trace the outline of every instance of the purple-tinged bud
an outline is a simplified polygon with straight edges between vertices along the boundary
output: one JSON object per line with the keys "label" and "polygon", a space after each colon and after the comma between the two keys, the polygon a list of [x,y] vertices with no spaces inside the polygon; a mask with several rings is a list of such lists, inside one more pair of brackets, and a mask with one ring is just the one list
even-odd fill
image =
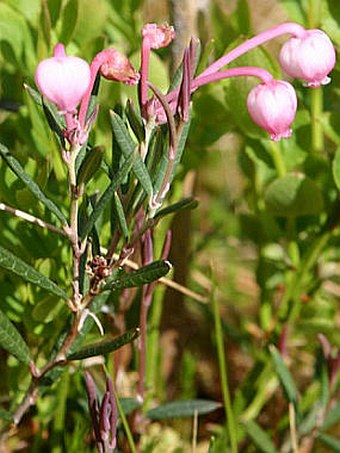
{"label": "purple-tinged bud", "polygon": [[57,44],[54,49],[54,56],[44,60],[39,63],[35,73],[35,80],[36,84],[43,96],[56,105],[60,111],[67,113],[75,113],[77,107],[89,87],[91,77],[89,64],[84,60],[80,58],[66,55],[63,44]]}
{"label": "purple-tinged bud", "polygon": [[131,64],[129,60],[125,55],[118,51],[112,48],[108,48],[101,52],[95,57],[93,61],[94,66],[98,60],[100,63],[100,74],[105,78],[109,80],[115,81],[122,82],[128,85],[136,85],[138,82],[140,77]]}
{"label": "purple-tinged bud", "polygon": [[151,49],[158,49],[163,47],[167,47],[172,41],[174,39],[175,35],[174,27],[167,25],[159,26],[156,24],[146,24],[142,30],[142,34],[143,38],[149,40],[149,44]]}
{"label": "purple-tinged bud", "polygon": [[261,84],[251,90],[248,96],[247,105],[249,113],[255,123],[271,134],[271,140],[276,141],[282,138],[289,138],[291,134],[290,126],[294,119],[297,107],[297,97],[293,86],[287,82],[274,80]]}
{"label": "purple-tinged bud", "polygon": [[334,47],[328,36],[321,30],[316,29],[314,30],[308,30],[300,37],[291,37],[283,46],[280,53],[280,63],[285,72],[292,77],[305,80],[307,86],[312,87],[317,87],[328,84],[331,81],[328,75],[335,66],[336,57]]}

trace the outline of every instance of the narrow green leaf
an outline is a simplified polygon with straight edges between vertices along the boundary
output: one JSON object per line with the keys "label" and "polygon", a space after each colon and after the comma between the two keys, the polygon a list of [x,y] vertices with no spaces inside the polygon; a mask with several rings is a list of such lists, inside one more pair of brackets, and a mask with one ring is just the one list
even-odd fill
{"label": "narrow green leaf", "polygon": [[118,194],[115,191],[114,198],[114,203],[115,211],[119,224],[121,230],[124,236],[127,243],[129,242],[129,236],[130,236],[128,227],[125,216],[124,209]]}
{"label": "narrow green leaf", "polygon": [[37,105],[42,106],[42,97],[40,93],[39,92],[28,85],[26,84],[24,84],[24,87],[27,92],[37,104]]}
{"label": "narrow green leaf", "polygon": [[81,360],[86,358],[95,356],[102,355],[112,352],[133,341],[140,336],[140,328],[136,328],[130,330],[117,338],[113,339],[105,340],[87,345],[79,350],[74,352],[66,356],[67,360]]}
{"label": "narrow green leaf", "polygon": [[107,280],[108,283],[104,286],[103,290],[114,289],[112,290],[141,286],[152,282],[162,277],[167,274],[172,267],[171,262],[164,260],[159,260],[161,261],[156,261],[144,267],[134,271],[128,272],[130,273],[124,272],[119,274],[119,278],[115,278],[113,281]]}
{"label": "narrow green leaf", "polygon": [[111,183],[102,196],[96,205],[88,220],[88,221],[81,236],[82,240],[88,235],[94,226],[96,221],[103,212],[105,208],[108,204],[112,198],[115,192],[119,187],[120,185],[125,179],[133,164],[136,154],[132,153],[126,160],[118,172],[113,178]]}
{"label": "narrow green leaf", "polygon": [[59,139],[60,143],[64,145],[65,139],[63,133],[63,125],[58,117],[58,112],[54,109],[52,108],[50,103],[44,99],[43,100],[42,104],[46,119],[51,129],[56,135]]}
{"label": "narrow green leaf", "polygon": [[195,414],[200,415],[206,414],[212,412],[221,407],[221,403],[215,401],[199,399],[194,400],[180,400],[168,403],[163,404],[148,411],[147,411],[146,415],[149,419],[156,420],[175,418],[193,417]]}
{"label": "narrow green leaf", "polygon": [[0,347],[4,349],[17,358],[21,362],[28,364],[30,363],[30,353],[27,345],[19,332],[16,328],[2,311],[0,309]]}
{"label": "narrow green leaf", "polygon": [[97,146],[90,149],[86,154],[80,166],[78,174],[78,184],[85,184],[92,178],[99,168],[100,168],[104,153],[104,147]]}
{"label": "narrow green leaf", "polygon": [[24,170],[21,165],[4,145],[0,144],[0,153],[11,169],[21,180],[38,200],[42,202],[61,222],[65,226],[67,224],[67,220],[55,203],[48,198],[46,196],[39,187]]}
{"label": "narrow green leaf", "polygon": [[175,156],[175,160],[173,169],[171,177],[169,183],[171,184],[177,170],[177,168],[182,158],[183,152],[185,148],[186,143],[190,128],[191,120],[189,120],[184,126],[179,137],[177,148]]}
{"label": "narrow green leaf", "polygon": [[289,401],[296,405],[297,401],[297,390],[294,381],[290,372],[284,362],[278,350],[274,345],[269,345],[269,349],[277,374],[280,380],[282,386]]}
{"label": "narrow green leaf", "polygon": [[[131,137],[128,130],[120,116],[115,112],[111,110],[111,122],[113,131],[117,142],[124,156],[127,157],[135,150],[136,146]],[[151,179],[147,169],[144,162],[139,154],[137,154],[135,161],[133,165],[133,171],[136,177],[148,195],[151,196],[153,195],[153,189]]]}
{"label": "narrow green leaf", "polygon": [[167,215],[175,213],[181,210],[188,209],[195,209],[198,205],[198,201],[193,198],[188,198],[181,200],[178,202],[164,208],[157,212],[157,213],[154,218],[158,219]]}
{"label": "narrow green leaf", "polygon": [[244,428],[246,429],[247,433],[254,443],[259,449],[258,451],[266,453],[278,453],[278,452],[269,436],[258,424],[253,421],[248,421],[243,423]]}
{"label": "narrow green leaf", "polygon": [[[188,135],[190,127],[190,120],[184,126],[178,142],[174,163],[171,175],[169,181],[170,185],[175,176],[178,166],[182,158],[183,153]],[[159,163],[158,168],[153,179],[154,183],[154,192],[158,193],[162,185],[167,169],[169,157],[168,159],[168,146],[164,151],[161,158]]]}
{"label": "narrow green leaf", "polygon": [[0,266],[20,276],[25,280],[42,288],[47,290],[47,291],[60,297],[68,301],[68,295],[51,280],[18,257],[8,250],[0,246]]}
{"label": "narrow green leaf", "polygon": [[339,453],[340,451],[340,440],[329,435],[325,434],[319,434],[317,437],[318,440],[328,447],[330,447],[332,452]]}
{"label": "narrow green leaf", "polygon": [[56,107],[50,102],[46,99],[43,98],[39,91],[36,90],[24,83],[24,87],[27,92],[35,102],[35,103],[43,108],[47,121],[51,129],[58,137],[62,144],[64,142],[64,138],[62,130],[64,126],[61,120],[61,118]]}
{"label": "narrow green leaf", "polygon": [[125,112],[130,126],[139,142],[143,142],[145,139],[145,132],[142,118],[141,117],[137,111],[133,102],[129,99],[127,102]]}

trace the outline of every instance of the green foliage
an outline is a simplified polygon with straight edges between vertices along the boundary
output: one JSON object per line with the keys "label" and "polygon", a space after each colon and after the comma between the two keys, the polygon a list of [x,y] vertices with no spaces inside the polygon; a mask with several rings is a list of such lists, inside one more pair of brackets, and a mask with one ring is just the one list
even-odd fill
{"label": "green foliage", "polygon": [[[18,449],[23,438],[31,451],[95,451],[89,435],[92,429],[83,380],[83,367],[90,367],[101,395],[105,386],[102,369],[116,377],[117,403],[119,407],[118,450],[128,443],[133,452],[135,439],[143,438],[143,452],[162,451],[153,430],[159,429],[164,438],[168,425],[183,443],[172,440],[174,451],[184,451],[192,441],[192,424],[199,415],[199,442],[211,452],[241,449],[266,452],[289,451],[294,427],[299,449],[307,438],[316,449],[339,451],[340,408],[336,401],[340,381],[336,374],[340,337],[337,323],[340,249],[339,216],[340,169],[339,68],[335,67],[330,85],[312,91],[293,81],[300,102],[291,139],[273,144],[251,120],[246,107],[247,94],[257,81],[252,78],[235,78],[201,88],[193,94],[189,123],[183,124],[175,117],[178,145],[174,163],[169,160],[169,134],[166,125],[154,127],[141,117],[137,88],[102,79],[93,92],[89,112],[100,106],[96,122],[77,157],[74,170],[76,190],[69,190],[67,158],[61,150],[66,144],[64,115],[34,88],[34,72],[39,60],[51,56],[55,43],[63,42],[69,54],[90,60],[103,49],[111,46],[127,54],[137,69],[140,65],[141,29],[151,9],[153,22],[163,22],[161,3],[138,0],[31,0],[8,0],[0,3],[0,219],[1,231],[0,262],[1,430],[24,414],[15,413],[25,403],[26,421],[12,434],[4,448]],[[212,0],[209,10],[200,11],[198,25],[202,48],[197,74],[213,61],[251,36],[271,23],[277,25],[268,13],[263,23],[252,1],[223,2]],[[338,0],[279,0],[274,9],[303,26],[324,29],[338,47],[340,43]],[[163,94],[181,82],[183,67],[169,81],[169,49],[153,50],[150,61],[150,80]],[[284,78],[277,61],[278,48],[266,44],[237,59],[228,66],[261,66],[280,79]],[[181,285],[169,291],[156,282],[171,271],[168,232],[172,228],[171,261],[175,267],[171,275]],[[167,179],[171,187],[161,207],[151,205]],[[317,336],[320,332],[330,341],[330,352],[321,351]],[[146,371],[145,384],[135,380],[143,375],[143,351],[153,368]],[[27,224],[14,209],[24,211],[37,222]],[[95,324],[103,326],[106,336],[99,340]],[[25,393],[33,388],[32,399],[25,401]],[[79,281],[79,299],[73,298]],[[229,404],[221,397],[229,392]],[[71,235],[78,226],[78,239]],[[34,425],[34,436],[26,432]],[[34,411],[27,410],[36,399]]]}
{"label": "green foliage", "polygon": [[6,349],[9,353],[13,355],[20,361],[28,365],[30,361],[30,352],[27,345],[18,331],[15,327],[9,320],[5,314],[0,310],[0,347]]}
{"label": "green foliage", "polygon": [[214,411],[220,407],[220,403],[214,401],[202,400],[187,400],[183,401],[177,400],[177,401],[161,405],[150,410],[146,413],[147,417],[153,420],[160,420],[170,418],[174,418],[193,417],[196,415],[200,415],[209,413]]}
{"label": "green foliage", "polygon": [[107,283],[102,290],[112,290],[135,287],[136,286],[141,286],[153,282],[166,275],[170,270],[172,266],[170,262],[166,261],[156,261],[137,270],[129,272],[119,272],[118,277],[107,278]]}
{"label": "green foliage", "polygon": [[105,339],[95,343],[89,344],[82,348],[71,353],[66,356],[67,360],[81,360],[87,358],[109,353],[114,351],[131,342],[135,340],[140,334],[139,328],[133,329],[117,338],[113,339]]}
{"label": "green foliage", "polygon": [[0,267],[4,268],[18,275],[27,281],[32,283],[46,290],[51,293],[64,299],[64,300],[68,300],[68,295],[58,286],[51,280],[18,257],[8,250],[0,246]]}
{"label": "green foliage", "polygon": [[268,453],[276,453],[279,451],[275,447],[270,437],[267,432],[260,428],[258,424],[252,421],[244,422],[244,426],[248,434],[253,441],[256,446],[261,452]]}
{"label": "green foliage", "polygon": [[291,175],[286,175],[277,179],[267,187],[264,196],[265,201],[269,212],[279,216],[288,217],[293,217],[309,215],[315,215],[321,213],[323,206],[323,201],[321,192],[318,186],[311,179],[307,178],[302,174],[295,174]]}
{"label": "green foliage", "polygon": [[11,169],[18,177],[23,182],[36,198],[44,204],[64,225],[67,224],[67,220],[60,210],[53,201],[52,201],[44,194],[40,188],[31,178],[24,170],[18,161],[10,152],[6,147],[0,144],[0,153],[3,158]]}

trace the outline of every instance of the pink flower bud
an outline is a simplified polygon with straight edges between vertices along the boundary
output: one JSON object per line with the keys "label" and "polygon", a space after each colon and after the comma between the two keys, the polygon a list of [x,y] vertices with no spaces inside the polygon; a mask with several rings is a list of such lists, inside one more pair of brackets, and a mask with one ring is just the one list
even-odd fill
{"label": "pink flower bud", "polygon": [[103,62],[100,67],[100,72],[103,77],[110,80],[126,83],[128,85],[136,85],[138,82],[140,77],[131,64],[129,60],[125,55],[118,51],[112,48],[110,48],[101,52],[95,57],[94,61],[98,60]]}
{"label": "pink flower bud", "polygon": [[249,113],[255,123],[271,134],[271,139],[277,141],[281,138],[289,138],[291,134],[290,126],[294,119],[297,107],[297,97],[293,86],[287,82],[274,80],[261,84],[251,90],[248,96],[247,105]]}
{"label": "pink flower bud", "polygon": [[308,30],[300,37],[291,37],[283,46],[280,53],[280,63],[285,72],[293,78],[299,78],[306,81],[307,86],[314,87],[327,84],[331,81],[327,74],[334,68],[336,59],[335,50],[330,39],[325,33],[320,30]]}
{"label": "pink flower bud", "polygon": [[61,112],[74,113],[77,107],[89,86],[90,82],[90,67],[86,61],[80,58],[66,55],[63,44],[56,44],[54,51],[54,57],[43,60],[39,63],[35,73],[35,81],[40,91],[45,97],[56,105]]}
{"label": "pink flower bud", "polygon": [[161,26],[157,26],[157,24],[146,24],[142,30],[142,35],[144,39],[148,38],[150,45],[150,49],[157,49],[168,46],[172,41],[174,39],[175,35],[174,27],[167,25]]}

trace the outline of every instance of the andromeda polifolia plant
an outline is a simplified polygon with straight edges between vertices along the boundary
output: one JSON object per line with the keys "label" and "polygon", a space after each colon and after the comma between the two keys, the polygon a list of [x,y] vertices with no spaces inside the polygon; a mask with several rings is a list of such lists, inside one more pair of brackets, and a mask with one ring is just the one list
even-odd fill
{"label": "andromeda polifolia plant", "polygon": [[[194,208],[197,203],[191,198],[170,202],[172,185],[183,156],[189,131],[194,94],[203,86],[236,77],[249,77],[259,79],[259,84],[250,90],[245,108],[254,122],[268,133],[273,142],[291,137],[299,100],[291,82],[275,79],[271,73],[257,66],[227,66],[247,52],[281,35],[290,36],[282,48],[279,59],[282,68],[289,77],[301,79],[312,89],[330,82],[329,74],[335,65],[335,51],[330,39],[321,30],[308,30],[295,23],[284,23],[246,40],[198,73],[197,68],[200,48],[198,40],[193,38],[185,50],[182,63],[175,80],[168,92],[163,92],[150,81],[150,56],[152,51],[169,46],[175,38],[175,29],[167,25],[146,24],[141,35],[140,70],[136,71],[127,57],[113,47],[100,51],[90,63],[81,58],[67,54],[62,42],[55,45],[52,57],[44,59],[38,64],[34,77],[37,89],[26,86],[28,93],[42,110],[57,141],[68,178],[67,187],[68,198],[63,206],[30,176],[12,152],[0,144],[1,156],[15,175],[43,207],[41,211],[48,221],[25,211],[23,206],[14,207],[1,203],[1,210],[43,229],[51,235],[58,235],[68,246],[70,252],[64,281],[57,281],[8,249],[0,247],[0,266],[55,297],[56,302],[63,301],[62,321],[51,327],[51,343],[36,345],[34,334],[23,335],[4,313],[0,312],[0,346],[27,367],[27,385],[24,397],[4,409],[8,422],[3,430],[19,425],[32,406],[44,397],[49,384],[61,379],[67,366],[82,372],[76,363],[107,354],[135,341],[138,373],[135,413],[129,428],[119,403],[119,365],[111,377],[106,374],[106,389],[100,403],[91,370],[84,375],[95,442],[99,452],[113,451],[120,441],[116,434],[119,410],[124,423],[131,451],[136,451],[133,438],[145,425],[145,419],[157,419],[157,412],[147,412],[152,395],[146,384],[148,344],[148,316],[156,286],[160,282],[171,284],[165,277],[173,266],[168,260],[172,232],[161,227],[164,218],[180,210]],[[129,99],[124,107],[111,100],[110,120],[112,139],[112,153],[92,141],[100,104],[100,84],[102,79],[136,88],[137,106]],[[236,452],[240,434],[229,403],[226,416],[235,423],[228,425],[232,450]],[[209,412],[220,406],[214,402],[208,409],[202,401],[189,407],[191,415]],[[270,349],[273,359],[283,376],[285,368],[277,349]],[[99,176],[107,182],[104,190],[94,190]],[[328,342],[320,337],[326,359],[330,362]],[[113,320],[115,337],[106,331],[107,319]],[[127,329],[127,315],[132,313],[135,325]],[[272,343],[277,342],[277,332],[273,332]],[[179,405],[178,414],[185,408]]]}

